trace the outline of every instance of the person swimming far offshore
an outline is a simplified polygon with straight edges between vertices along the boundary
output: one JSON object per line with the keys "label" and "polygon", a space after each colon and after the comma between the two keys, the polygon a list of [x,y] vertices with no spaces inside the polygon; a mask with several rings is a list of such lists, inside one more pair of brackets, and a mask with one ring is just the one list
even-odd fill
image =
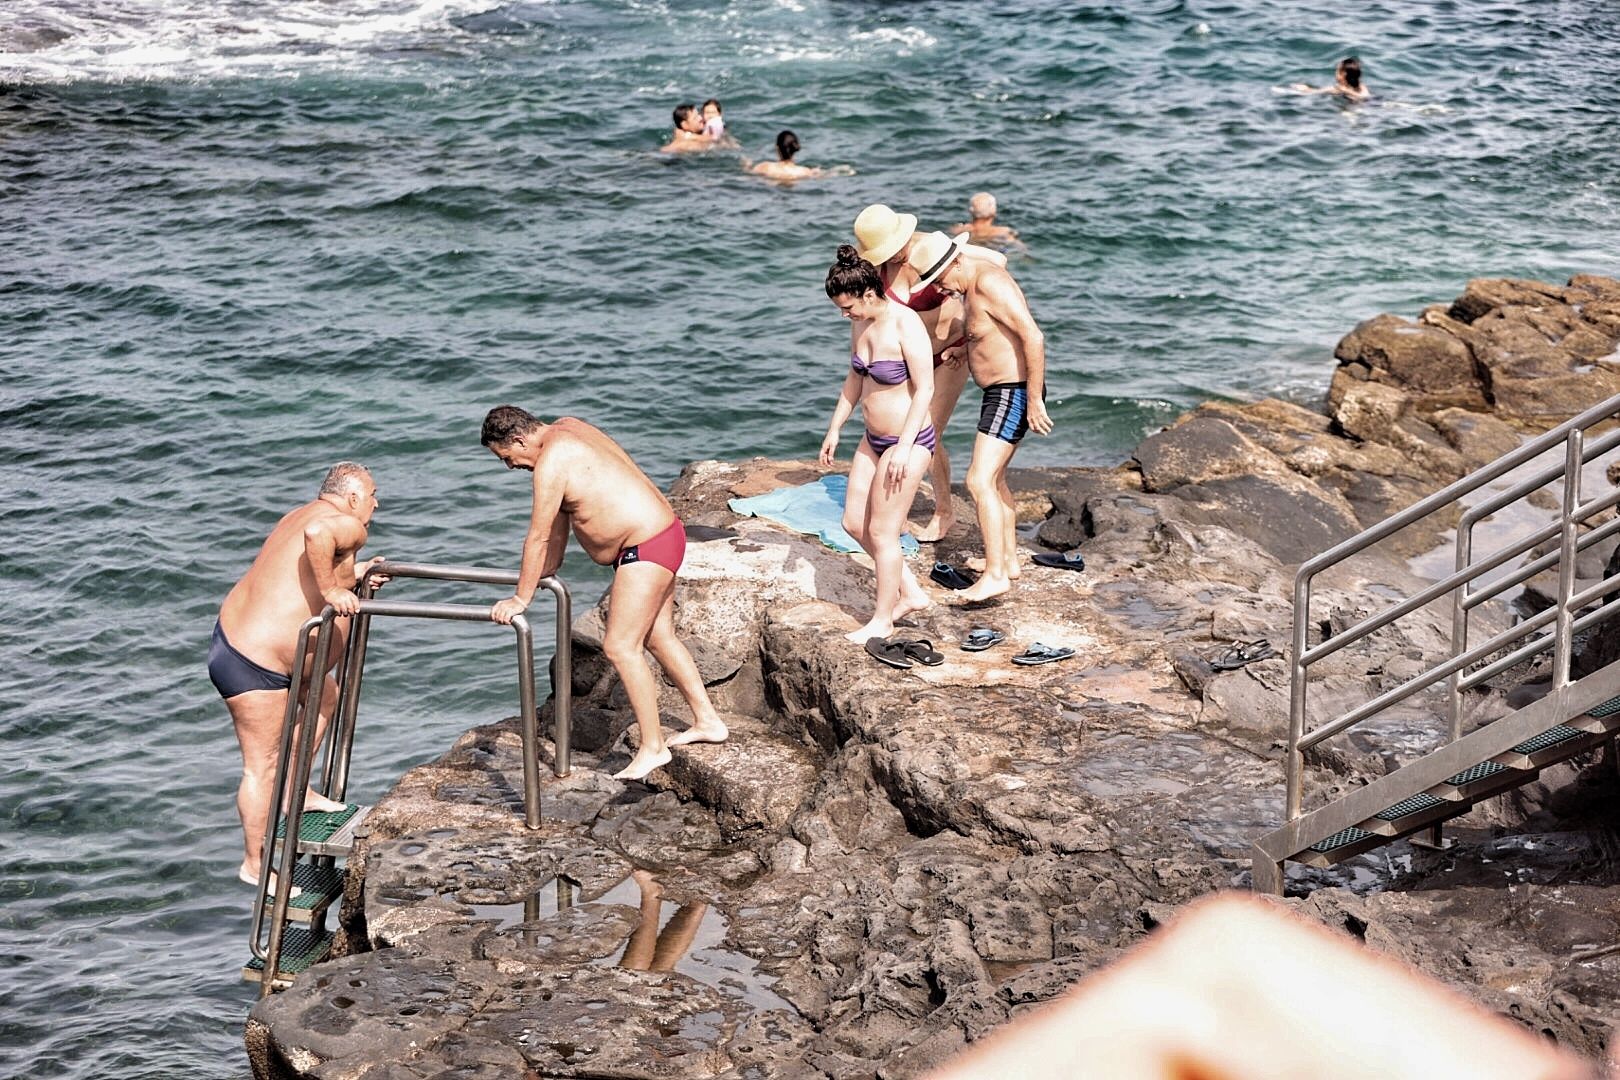
{"label": "person swimming far offshore", "polygon": [[[674,629],[674,587],[686,548],[686,530],[661,492],[614,440],[587,422],[566,416],[548,424],[515,405],[492,408],[483,421],[480,442],[508,467],[532,474],[532,506],[515,595],[492,606],[492,620],[504,624],[527,609],[542,579],[555,574],[562,562],[570,529],[588,556],[598,564],[615,567],[602,648],[624,685],[639,730],[639,745],[629,764],[614,778],[638,780],[672,760],[670,745],[725,741],[729,733],[707,693],[702,676]],[[642,650],[649,650],[685,699],[694,717],[691,727],[666,739],[660,726],[657,682]]]}

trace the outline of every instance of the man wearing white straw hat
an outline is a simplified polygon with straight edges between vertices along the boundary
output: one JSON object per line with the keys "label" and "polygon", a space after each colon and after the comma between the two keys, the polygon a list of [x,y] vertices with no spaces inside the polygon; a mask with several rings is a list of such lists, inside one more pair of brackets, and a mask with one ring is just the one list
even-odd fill
{"label": "man wearing white straw hat", "polygon": [[1005,269],[980,260],[961,257],[968,238],[935,232],[912,239],[907,259],[909,268],[917,274],[917,289],[933,285],[962,298],[970,371],[984,395],[967,485],[974,499],[985,548],[984,566],[979,580],[960,594],[964,601],[979,601],[1007,592],[1017,575],[1016,509],[1005,474],[1019,442],[1029,430],[1048,435],[1053,426],[1044,405],[1045,381],[1044,336],[1033,319],[1023,292]]}
{"label": "man wearing white straw hat", "polygon": [[[934,431],[943,436],[966,380],[966,341],[961,332],[961,304],[934,286],[919,285],[906,262],[917,230],[918,219],[912,214],[898,213],[882,203],[867,206],[854,221],[853,231],[859,256],[877,267],[888,298],[918,312],[930,334],[934,363],[934,390],[930,410]],[[934,541],[943,538],[954,525],[950,462],[942,440],[931,458],[930,477],[935,499],[935,513],[928,523],[911,529],[917,540]],[[969,258],[1005,267],[1007,258],[999,252],[971,244],[964,250]]]}

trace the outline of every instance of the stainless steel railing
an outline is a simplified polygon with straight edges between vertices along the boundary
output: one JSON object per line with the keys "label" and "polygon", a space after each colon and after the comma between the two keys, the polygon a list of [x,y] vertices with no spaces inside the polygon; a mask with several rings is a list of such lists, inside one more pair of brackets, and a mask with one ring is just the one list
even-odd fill
{"label": "stainless steel railing", "polygon": [[[306,794],[313,770],[314,745],[336,613],[329,605],[300,626],[295,655],[306,661],[292,671],[260,869],[260,883],[266,882],[275,862],[276,834],[285,801],[286,823],[267,942],[262,946],[267,894],[262,887],[256,891],[250,943],[253,954],[265,963],[260,994],[269,995],[278,971]],[[491,568],[384,562],[371,568],[357,586],[361,606],[349,625],[348,647],[337,674],[338,696],[324,751],[323,794],[341,800],[345,793],[371,618],[381,616],[493,623],[490,606],[374,600],[376,576],[515,585],[518,572]],[[540,583],[556,599],[556,645],[552,663],[554,774],[566,777],[571,765],[571,597],[563,582],[550,576]],[[541,825],[537,699],[534,680],[532,629],[525,614],[511,620],[517,643],[526,826],[533,829]],[[293,733],[299,733],[294,757]],[[288,784],[289,758],[294,769]]]}
{"label": "stainless steel railing", "polygon": [[[1581,466],[1620,445],[1620,429],[1587,440],[1587,430],[1620,414],[1620,395],[1616,395],[1399,513],[1300,565],[1295,581],[1289,741],[1285,763],[1287,815],[1290,822],[1302,816],[1304,751],[1357,725],[1445,679],[1447,686],[1448,742],[1462,736],[1461,693],[1550,648],[1554,650],[1554,690],[1568,686],[1574,635],[1610,617],[1620,605],[1605,606],[1583,615],[1581,610],[1620,588],[1620,574],[1575,593],[1575,558],[1580,551],[1620,531],[1620,518],[1581,534],[1579,524],[1601,511],[1620,504],[1620,489],[1586,503],[1581,502]],[[1318,574],[1512,472],[1563,443],[1563,462],[1539,470],[1464,512],[1459,521],[1453,574],[1310,647],[1312,583]],[[1357,641],[1448,595],[1454,603],[1450,655],[1442,662],[1309,732],[1305,730],[1308,700],[1308,669]],[[1555,565],[1560,573],[1557,603],[1474,647],[1468,647],[1469,613],[1485,601]],[[1563,501],[1559,521],[1473,561],[1473,529],[1480,521],[1558,479],[1563,481]],[[1469,585],[1555,537],[1559,547],[1474,590]],[[1476,669],[1468,669],[1531,635],[1538,636]],[[1536,634],[1552,623],[1552,633]]]}

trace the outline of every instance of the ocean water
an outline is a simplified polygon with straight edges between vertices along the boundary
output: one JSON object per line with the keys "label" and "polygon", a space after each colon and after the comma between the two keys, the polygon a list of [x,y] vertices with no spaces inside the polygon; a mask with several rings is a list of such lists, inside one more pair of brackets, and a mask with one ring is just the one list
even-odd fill
{"label": "ocean water", "polygon": [[[1620,271],[1620,11],[1582,2],[1412,2],[856,3],[837,0],[524,0],[7,0],[0,21],[0,754],[0,1076],[245,1076],[239,1033],[253,990],[239,982],[250,895],[237,881],[236,741],[202,666],[216,605],[280,513],[311,496],[325,465],[344,457],[373,465],[382,499],[369,551],[418,560],[514,564],[527,511],[527,488],[477,445],[481,414],[501,401],[589,418],[617,436],[661,483],[697,457],[813,456],[842,375],[848,328],[820,291],[824,268],[862,205],[883,200],[938,228],[962,219],[971,193],[991,189],[1032,250],[1013,266],[1048,337],[1053,437],[1026,441],[1021,463],[1114,463],[1142,436],[1202,399],[1320,398],[1337,338],[1363,317],[1452,298],[1470,276]],[[474,626],[401,623],[376,628],[351,794],[373,799],[407,766],[439,754],[462,728],[513,711],[509,636]],[[804,162],[853,165],[856,175],[782,189],[743,175],[735,152],[674,159],[657,154],[674,104],[717,95],[744,154],[761,157],[784,126],[800,134]],[[1281,91],[1296,80],[1322,82],[1353,51],[1379,100],[1361,107]],[[584,606],[606,579],[575,553],[564,568]],[[486,592],[402,583],[393,595],[482,601]],[[971,393],[948,439],[961,476],[972,429]]]}

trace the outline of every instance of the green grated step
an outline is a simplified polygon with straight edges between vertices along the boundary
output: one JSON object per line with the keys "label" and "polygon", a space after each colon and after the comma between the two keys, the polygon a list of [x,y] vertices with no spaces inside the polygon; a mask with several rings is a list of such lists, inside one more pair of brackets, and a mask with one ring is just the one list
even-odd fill
{"label": "green grated step", "polygon": [[1324,853],[1328,853],[1339,848],[1353,844],[1373,836],[1374,834],[1357,827],[1349,827],[1322,840],[1310,846],[1309,850]]}
{"label": "green grated step", "polygon": [[335,866],[317,866],[301,862],[295,865],[292,882],[303,891],[289,899],[289,917],[297,919],[295,912],[307,913],[326,906],[343,893],[345,871]]}
{"label": "green grated step", "polygon": [[1507,770],[1507,766],[1491,761],[1485,761],[1446,779],[1444,783],[1456,787],[1461,787]]}
{"label": "green grated step", "polygon": [[1525,741],[1511,748],[1513,752],[1528,755],[1583,736],[1587,733],[1574,728],[1560,724]]}
{"label": "green grated step", "polygon": [[[302,816],[299,833],[300,842],[323,842],[331,838],[361,807],[357,804],[348,804],[344,810],[332,812],[307,812]],[[280,839],[285,836],[286,822],[285,816],[278,824],[276,835]]]}
{"label": "green grated step", "polygon": [[[285,977],[301,973],[325,957],[335,937],[335,931],[326,931],[314,935],[304,928],[288,926],[283,938],[281,955],[278,967],[280,976]],[[254,956],[243,968],[243,979],[251,981],[262,981],[266,963]]]}
{"label": "green grated step", "polygon": [[1615,697],[1588,710],[1587,715],[1597,718],[1607,717],[1620,711],[1620,697]]}
{"label": "green grated step", "polygon": [[1379,819],[1392,822],[1419,812],[1444,805],[1444,801],[1424,793],[1419,793],[1400,801],[1375,815]]}

